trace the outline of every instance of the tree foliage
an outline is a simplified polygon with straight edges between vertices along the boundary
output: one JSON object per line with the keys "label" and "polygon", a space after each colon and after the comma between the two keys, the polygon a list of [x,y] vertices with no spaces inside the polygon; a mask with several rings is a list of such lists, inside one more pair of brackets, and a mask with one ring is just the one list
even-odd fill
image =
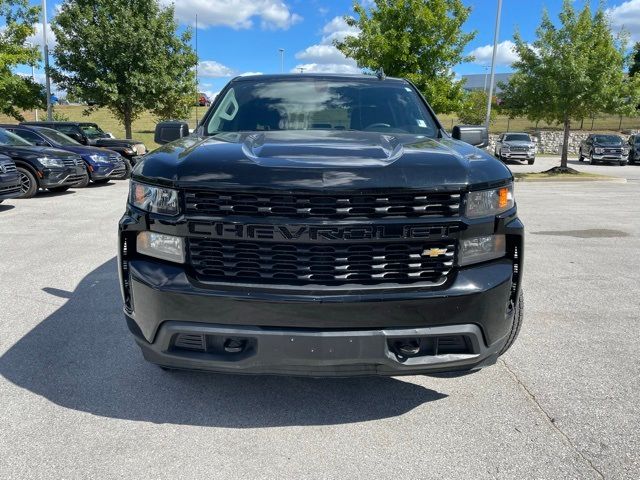
{"label": "tree foliage", "polygon": [[40,57],[36,46],[25,46],[26,39],[34,33],[33,24],[37,21],[39,8],[30,6],[28,0],[0,0],[0,24],[4,24],[0,29],[0,113],[22,120],[21,110],[40,108],[44,106],[45,98],[42,86],[29,78],[15,74],[12,70],[18,65],[35,65]]}
{"label": "tree foliage", "polygon": [[[461,106],[457,112],[458,119],[464,124],[469,125],[484,125],[486,120],[488,94],[484,91],[480,90],[473,90],[473,91],[465,93]],[[490,123],[494,123],[496,116],[496,109],[492,107],[491,114]]]}
{"label": "tree foliage", "polygon": [[348,25],[359,29],[360,33],[356,36],[348,36],[342,41],[335,42],[336,47],[348,57],[355,59],[359,67],[374,70],[382,68],[387,75],[407,78],[420,89],[436,112],[449,113],[459,108],[463,95],[462,83],[456,81],[452,68],[458,64],[470,59],[463,55],[463,50],[475,36],[475,32],[463,33],[462,28],[470,13],[461,0],[375,0],[375,5],[368,10],[360,3],[354,3],[354,12],[358,18],[348,16],[344,18]]}
{"label": "tree foliage", "polygon": [[189,28],[179,36],[172,7],[162,8],[156,0],[65,0],[53,23],[53,29],[58,40],[54,52],[58,68],[52,69],[52,78],[72,95],[95,104],[93,108],[107,107],[124,126],[127,138],[131,138],[131,124],[145,109],[179,117],[181,106],[175,99],[190,94],[195,98],[195,76],[193,70],[197,59],[190,45],[191,33]]}
{"label": "tree foliage", "polygon": [[519,59],[513,65],[515,72],[503,89],[502,97],[510,115],[526,116],[531,120],[562,124],[564,128],[564,139],[560,166],[566,169],[567,161],[569,133],[572,119],[580,119],[599,113],[629,113],[637,106],[638,82],[625,74],[625,42],[623,36],[614,36],[602,6],[592,13],[589,3],[578,13],[570,0],[564,0],[557,27],[546,11],[536,32],[537,39],[531,44],[526,43],[518,33],[514,38]]}
{"label": "tree foliage", "polygon": [[631,62],[629,70],[629,75],[633,77],[640,72],[640,42],[636,42],[633,48],[633,51],[631,57]]}

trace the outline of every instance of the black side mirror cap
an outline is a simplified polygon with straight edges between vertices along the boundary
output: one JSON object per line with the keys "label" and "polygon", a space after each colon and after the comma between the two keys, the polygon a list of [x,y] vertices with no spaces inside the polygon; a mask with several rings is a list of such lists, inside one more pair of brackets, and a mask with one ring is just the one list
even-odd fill
{"label": "black side mirror cap", "polygon": [[164,121],[157,124],[155,130],[154,141],[158,144],[166,144],[187,136],[189,135],[189,127],[187,123],[178,121]]}
{"label": "black side mirror cap", "polygon": [[455,126],[452,131],[452,137],[457,140],[459,140],[479,148],[486,148],[489,144],[489,138],[488,129],[483,126],[466,126]]}

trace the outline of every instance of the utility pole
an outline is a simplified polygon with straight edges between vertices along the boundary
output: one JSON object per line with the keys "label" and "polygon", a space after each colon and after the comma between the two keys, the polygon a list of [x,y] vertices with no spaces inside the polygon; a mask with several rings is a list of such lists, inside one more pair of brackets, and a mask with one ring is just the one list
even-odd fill
{"label": "utility pole", "polygon": [[47,108],[47,121],[53,121],[51,98],[51,83],[49,73],[49,56],[47,36],[47,11],[46,0],[42,0],[43,20],[43,40],[44,60],[45,72],[46,86]]}
{"label": "utility pole", "polygon": [[[35,83],[36,82],[35,75],[35,66],[33,63],[31,66],[32,81]],[[29,48],[33,48],[34,45],[30,42],[25,42],[25,46],[27,46]],[[38,110],[36,107],[35,112],[35,121],[38,121]]]}
{"label": "utility pole", "polygon": [[487,84],[488,74],[490,67],[490,66],[486,65],[488,66],[484,66],[485,71],[484,82],[484,86],[483,90],[486,94],[487,88]]}
{"label": "utility pole", "polygon": [[498,6],[497,10],[495,27],[493,51],[492,55],[491,72],[489,90],[488,98],[487,103],[487,113],[486,118],[485,125],[488,130],[490,121],[491,108],[494,85],[495,73],[495,62],[496,58],[499,34],[500,24],[501,11],[502,7],[502,0],[498,0]]}
{"label": "utility pole", "polygon": [[195,70],[196,90],[196,94],[195,117],[195,129],[197,129],[199,120],[198,115],[198,108],[200,100],[199,89],[198,66],[199,62],[198,49],[198,16],[196,12],[195,17],[195,42],[196,64]]}
{"label": "utility pole", "polygon": [[284,55],[285,49],[283,48],[279,48],[281,64],[281,73],[284,73]]}

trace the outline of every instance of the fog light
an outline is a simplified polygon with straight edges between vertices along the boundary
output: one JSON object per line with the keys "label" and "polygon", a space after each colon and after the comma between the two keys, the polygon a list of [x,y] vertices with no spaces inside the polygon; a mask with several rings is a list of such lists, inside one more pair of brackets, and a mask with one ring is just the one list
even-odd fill
{"label": "fog light", "polygon": [[178,263],[184,263],[185,259],[183,238],[169,235],[146,231],[138,233],[137,240],[137,252],[143,254],[160,259]]}
{"label": "fog light", "polygon": [[503,257],[506,253],[506,240],[504,235],[490,235],[461,240],[460,245],[459,259],[458,262],[460,266],[463,266]]}

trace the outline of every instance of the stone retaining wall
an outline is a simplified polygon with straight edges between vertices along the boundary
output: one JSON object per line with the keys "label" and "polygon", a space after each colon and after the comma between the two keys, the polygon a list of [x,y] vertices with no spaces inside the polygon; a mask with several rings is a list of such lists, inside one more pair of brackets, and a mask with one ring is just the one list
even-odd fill
{"label": "stone retaining wall", "polygon": [[[538,153],[555,154],[560,154],[563,141],[563,131],[549,131],[544,130],[529,134],[537,139]],[[577,156],[580,144],[591,132],[580,131],[578,132],[571,132],[569,138],[569,154]],[[490,140],[488,150],[492,155],[495,150],[495,143],[498,135],[494,134],[490,134]],[[628,131],[619,134],[626,142],[631,134],[640,133],[636,131]]]}

